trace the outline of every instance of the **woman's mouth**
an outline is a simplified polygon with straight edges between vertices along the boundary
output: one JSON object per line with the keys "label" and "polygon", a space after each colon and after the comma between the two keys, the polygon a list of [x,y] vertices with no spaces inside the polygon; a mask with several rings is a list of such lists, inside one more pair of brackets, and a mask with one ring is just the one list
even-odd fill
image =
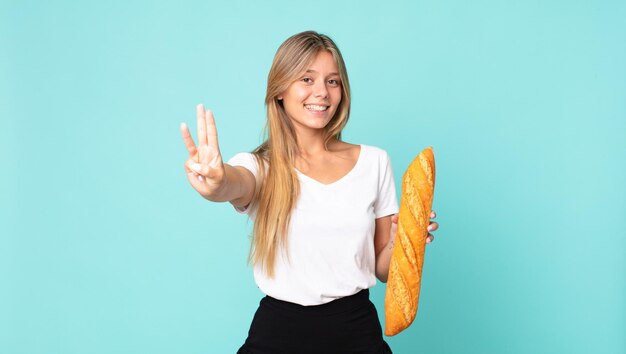
{"label": "woman's mouth", "polygon": [[308,110],[312,112],[323,112],[325,111],[330,107],[325,105],[320,105],[306,104],[305,107]]}

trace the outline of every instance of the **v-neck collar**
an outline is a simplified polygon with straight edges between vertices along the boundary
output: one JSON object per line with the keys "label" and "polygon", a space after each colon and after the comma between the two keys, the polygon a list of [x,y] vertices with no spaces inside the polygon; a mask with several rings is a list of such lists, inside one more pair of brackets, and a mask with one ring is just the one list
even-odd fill
{"label": "v-neck collar", "polygon": [[360,163],[363,158],[364,151],[364,146],[361,144],[359,144],[360,148],[359,153],[357,160],[355,164],[350,171],[349,171],[344,175],[338,179],[330,183],[326,184],[319,181],[303,173],[294,167],[298,175],[303,177],[304,179],[309,180],[315,183],[324,187],[329,187],[337,184],[346,179],[356,170]]}

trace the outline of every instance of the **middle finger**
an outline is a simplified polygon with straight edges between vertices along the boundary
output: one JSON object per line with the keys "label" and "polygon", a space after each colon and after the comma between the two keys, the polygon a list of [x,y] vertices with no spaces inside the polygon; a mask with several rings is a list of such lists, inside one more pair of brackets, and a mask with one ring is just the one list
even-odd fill
{"label": "middle finger", "polygon": [[206,123],[204,105],[200,104],[196,106],[197,119],[198,141],[199,145],[207,145],[207,130]]}

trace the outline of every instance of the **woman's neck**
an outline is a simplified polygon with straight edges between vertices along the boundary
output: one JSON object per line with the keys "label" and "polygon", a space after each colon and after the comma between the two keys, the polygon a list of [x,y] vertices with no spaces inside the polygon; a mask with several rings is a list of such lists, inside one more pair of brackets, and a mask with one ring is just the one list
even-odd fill
{"label": "woman's neck", "polygon": [[[324,131],[320,129],[321,130],[312,130],[298,131],[296,132],[299,151],[301,155],[306,156],[311,155],[315,155],[326,151],[324,141]],[[333,144],[336,139],[332,138],[328,143],[328,149]]]}

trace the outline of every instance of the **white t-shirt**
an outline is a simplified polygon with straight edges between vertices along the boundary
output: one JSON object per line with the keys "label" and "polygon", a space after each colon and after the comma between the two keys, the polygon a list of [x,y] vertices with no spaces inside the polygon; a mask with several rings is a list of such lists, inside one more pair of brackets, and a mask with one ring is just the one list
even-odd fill
{"label": "white t-shirt", "polygon": [[[288,257],[281,251],[277,253],[274,278],[268,278],[259,266],[254,268],[255,281],[262,292],[274,298],[303,305],[317,305],[329,302],[335,299],[351,295],[376,285],[374,243],[375,219],[397,213],[398,205],[391,163],[387,152],[374,146],[360,145],[361,149],[356,165],[342,178],[330,184],[323,184],[296,170],[300,183],[300,197],[292,213],[288,233]],[[238,153],[226,163],[232,166],[243,166],[257,176],[258,168],[254,155],[250,153]],[[256,214],[256,204],[253,200],[246,209],[234,208],[240,213],[248,214],[252,220]]]}

